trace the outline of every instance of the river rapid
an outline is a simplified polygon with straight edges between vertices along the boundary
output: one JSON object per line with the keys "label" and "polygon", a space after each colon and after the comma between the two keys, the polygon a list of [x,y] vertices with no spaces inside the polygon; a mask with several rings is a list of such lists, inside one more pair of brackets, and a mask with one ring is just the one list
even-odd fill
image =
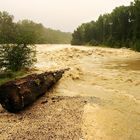
{"label": "river rapid", "polygon": [[[93,140],[101,140],[99,139],[108,140],[140,140],[140,54],[126,49],[97,48],[74,46],[75,47],[64,45],[57,45],[55,46],[42,46],[38,47],[40,54],[39,64],[43,63],[42,67],[45,67],[51,69],[66,68],[70,68],[70,71],[66,73],[66,75],[61,81],[57,87],[54,92],[57,96],[76,96],[93,97],[94,100],[84,105],[82,130],[84,139]],[[46,63],[48,65],[43,65]]]}

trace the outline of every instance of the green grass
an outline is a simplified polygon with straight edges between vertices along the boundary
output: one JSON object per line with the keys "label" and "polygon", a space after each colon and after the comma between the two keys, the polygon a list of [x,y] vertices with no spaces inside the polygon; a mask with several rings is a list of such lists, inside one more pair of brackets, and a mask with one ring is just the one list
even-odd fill
{"label": "green grass", "polygon": [[0,85],[1,85],[9,81],[14,80],[18,78],[21,78],[26,76],[29,75],[29,72],[25,71],[21,70],[23,71],[13,72],[7,73],[11,76],[4,76],[0,77]]}

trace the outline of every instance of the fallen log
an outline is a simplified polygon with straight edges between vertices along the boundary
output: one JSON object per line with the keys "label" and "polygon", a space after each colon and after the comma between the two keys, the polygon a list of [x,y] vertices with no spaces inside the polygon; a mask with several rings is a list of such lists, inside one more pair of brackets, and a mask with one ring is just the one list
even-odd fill
{"label": "fallen log", "polygon": [[31,104],[38,98],[42,95],[56,83],[62,76],[66,69],[62,70],[60,70],[52,72],[47,72],[40,74],[33,74],[23,78],[8,82],[0,86],[0,102],[3,108],[4,108],[10,112],[15,113],[22,110],[27,106]]}

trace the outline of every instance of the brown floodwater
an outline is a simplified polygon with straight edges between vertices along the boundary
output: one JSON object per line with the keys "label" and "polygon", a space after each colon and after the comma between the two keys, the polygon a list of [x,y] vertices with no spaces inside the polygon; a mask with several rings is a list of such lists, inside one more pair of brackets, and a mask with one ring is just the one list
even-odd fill
{"label": "brown floodwater", "polygon": [[136,58],[134,59],[133,57],[132,59],[120,60],[116,60],[109,62],[106,64],[106,68],[119,69],[129,70],[140,71],[140,58]]}
{"label": "brown floodwater", "polygon": [[[72,96],[76,97],[78,96],[91,98],[91,102],[84,106],[82,129],[83,139],[88,140],[140,140],[140,54],[126,49],[96,48],[73,46],[56,46],[52,53],[48,52],[41,60],[43,62],[49,55],[52,64],[55,62],[54,68],[69,67],[72,69],[65,75],[65,77],[61,80],[61,84],[55,89],[54,94],[58,96]],[[92,101],[93,97],[97,99]]]}
{"label": "brown floodwater", "polygon": [[[126,49],[95,48],[74,46],[75,47],[65,45],[59,46],[56,45],[54,50],[49,51],[49,46],[47,52],[48,53],[42,52],[45,54],[40,55],[40,62],[51,63],[51,68],[57,69],[65,67],[70,67],[70,71],[65,74],[65,75],[53,93],[54,95],[59,96],[86,97],[91,99],[90,103],[85,104],[82,119],[82,126],[81,128],[84,140],[140,140],[140,54]],[[47,65],[44,65],[43,68],[44,70]],[[96,100],[92,100],[93,96]],[[44,50],[42,46],[43,52]],[[41,46],[40,49],[41,52]]]}

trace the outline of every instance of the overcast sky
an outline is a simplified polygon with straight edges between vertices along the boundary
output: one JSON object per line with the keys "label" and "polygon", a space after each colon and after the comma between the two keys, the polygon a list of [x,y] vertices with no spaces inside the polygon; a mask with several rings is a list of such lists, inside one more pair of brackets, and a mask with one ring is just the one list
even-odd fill
{"label": "overcast sky", "polygon": [[28,19],[32,20],[36,22],[43,23],[44,26],[53,28],[54,29],[59,29],[63,31],[72,32],[76,27],[85,22],[88,22],[92,20],[96,20],[100,14],[102,14],[110,12],[117,6],[124,5],[129,5],[130,1],[133,1],[131,0],[0,0],[0,11],[7,11],[11,14],[14,15],[16,21],[24,19]]}

